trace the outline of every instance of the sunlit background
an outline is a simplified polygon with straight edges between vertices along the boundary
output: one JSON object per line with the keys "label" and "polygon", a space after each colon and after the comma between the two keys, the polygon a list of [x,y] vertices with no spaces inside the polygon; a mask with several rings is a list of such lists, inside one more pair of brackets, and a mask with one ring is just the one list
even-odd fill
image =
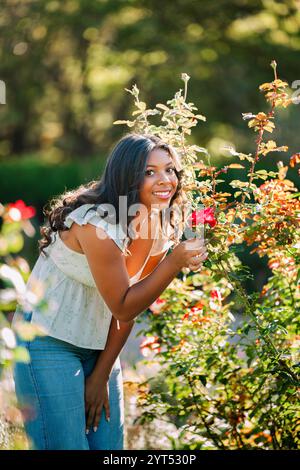
{"label": "sunlit background", "polygon": [[[0,79],[5,84],[6,104],[0,104],[0,199],[3,204],[20,199],[37,208],[37,217],[32,221],[36,228],[36,237],[26,239],[22,254],[33,267],[38,255],[39,226],[43,221],[42,208],[50,198],[100,176],[109,152],[114,144],[128,128],[113,125],[114,120],[130,118],[133,107],[132,99],[125,89],[137,84],[143,100],[151,107],[160,102],[165,103],[182,86],[181,73],[186,72],[190,77],[188,97],[208,119],[194,130],[190,140],[208,149],[217,165],[232,158],[223,148],[230,145],[246,153],[253,151],[255,144],[253,135],[242,118],[242,113],[266,110],[265,100],[258,90],[260,84],[274,79],[270,63],[273,58],[277,62],[279,76],[296,89],[300,87],[299,55],[300,51],[300,1],[250,0],[171,0],[64,0],[7,0],[1,2],[0,19]],[[276,168],[275,162],[279,160],[287,161],[291,154],[299,151],[299,110],[296,105],[280,111],[278,127],[274,136],[279,145],[289,145],[289,153],[266,157],[263,168]],[[139,341],[133,333],[123,352],[124,361],[133,364],[139,356]],[[264,261],[252,256],[251,268],[256,275],[250,288],[263,284],[266,276]]]}

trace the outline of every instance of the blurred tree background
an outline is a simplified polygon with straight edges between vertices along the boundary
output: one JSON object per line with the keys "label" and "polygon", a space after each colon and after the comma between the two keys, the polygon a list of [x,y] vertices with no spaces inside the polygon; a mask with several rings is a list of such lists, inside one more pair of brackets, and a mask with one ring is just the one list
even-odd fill
{"label": "blurred tree background", "polygon": [[[0,200],[4,203],[21,199],[38,209],[38,224],[43,221],[42,208],[48,199],[68,189],[100,176],[110,149],[127,129],[113,125],[113,121],[130,117],[133,105],[130,95],[124,90],[136,83],[149,107],[170,99],[182,84],[180,78],[182,71],[190,75],[189,98],[207,118],[206,122],[193,131],[193,140],[199,145],[207,147],[217,162],[228,161],[230,155],[222,149],[226,145],[232,145],[240,151],[251,152],[254,147],[253,137],[241,117],[242,112],[256,112],[265,110],[264,98],[258,93],[258,85],[274,78],[269,64],[273,58],[277,61],[280,77],[291,84],[300,77],[299,63],[300,41],[300,2],[296,0],[279,1],[271,0],[175,0],[169,1],[151,0],[6,0],[1,3],[0,21],[1,63],[0,79],[6,83],[6,105],[0,105]],[[281,145],[288,144],[290,150],[287,155],[280,154],[276,159],[286,161],[291,154],[299,150],[299,122],[296,118],[297,106],[281,111],[281,129],[272,137]],[[33,263],[37,254],[36,241],[28,240],[30,253],[26,257]],[[270,157],[270,167],[275,168],[274,157]]]}

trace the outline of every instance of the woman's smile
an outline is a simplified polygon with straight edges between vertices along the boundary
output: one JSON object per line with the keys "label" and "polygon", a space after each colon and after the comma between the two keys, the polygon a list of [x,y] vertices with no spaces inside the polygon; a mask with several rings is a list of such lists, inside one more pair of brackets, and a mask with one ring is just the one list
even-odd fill
{"label": "woman's smile", "polygon": [[160,199],[166,200],[167,199],[171,198],[174,192],[173,193],[172,188],[168,189],[163,189],[156,191],[155,190],[152,194],[156,197]]}

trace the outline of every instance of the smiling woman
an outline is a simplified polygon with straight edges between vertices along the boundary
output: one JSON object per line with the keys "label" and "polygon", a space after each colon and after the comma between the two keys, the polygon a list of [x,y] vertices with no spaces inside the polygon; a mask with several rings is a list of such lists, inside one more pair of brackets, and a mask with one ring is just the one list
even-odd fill
{"label": "smiling woman", "polygon": [[161,208],[168,207],[170,201],[176,192],[178,184],[178,179],[173,161],[169,153],[165,149],[159,148],[152,151],[148,159],[144,180],[141,186],[140,197],[140,201],[148,208],[150,208],[152,204],[158,204]]}
{"label": "smiling woman", "polygon": [[[47,304],[46,312],[33,307],[28,313],[18,307],[13,319],[13,324],[23,319],[42,326],[47,335],[24,344],[32,361],[28,364],[18,362],[14,371],[17,397],[24,415],[25,427],[33,449],[98,449],[111,450],[123,448],[123,403],[122,374],[119,355],[131,331],[135,318],[152,304],[185,266],[197,270],[207,256],[200,240],[179,242],[180,233],[175,234],[174,219],[170,222],[167,233],[161,230],[161,215],[164,210],[181,204],[183,200],[180,183],[181,175],[170,147],[156,137],[150,135],[128,134],[117,143],[109,158],[102,178],[56,198],[45,213],[48,218],[47,224],[41,229],[40,254],[27,283],[28,292],[37,280],[45,285],[44,298]],[[127,204],[125,214],[120,205],[120,196],[126,197]],[[114,207],[117,219],[112,223],[109,207]],[[176,225],[184,224],[184,213],[180,221],[177,210]],[[166,257],[168,249],[177,243],[175,249]],[[146,232],[140,230],[146,225]]]}

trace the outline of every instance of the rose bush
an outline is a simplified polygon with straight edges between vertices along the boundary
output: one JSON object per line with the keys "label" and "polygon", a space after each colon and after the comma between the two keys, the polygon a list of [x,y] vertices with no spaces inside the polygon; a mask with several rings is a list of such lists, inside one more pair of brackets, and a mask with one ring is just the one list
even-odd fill
{"label": "rose bush", "polygon": [[[299,376],[300,238],[300,208],[299,191],[287,177],[287,171],[295,171],[300,160],[299,153],[292,155],[288,163],[279,162],[274,171],[258,170],[256,165],[271,152],[288,152],[288,147],[268,139],[267,135],[274,131],[277,108],[290,106],[293,102],[286,83],[278,78],[276,64],[273,60],[274,80],[259,87],[270,107],[269,112],[245,113],[242,118],[248,121],[248,127],[256,133],[255,151],[247,155],[232,148],[227,149],[237,161],[219,168],[213,165],[211,157],[205,148],[187,142],[192,128],[205,119],[198,111],[194,103],[187,102],[187,85],[189,77],[183,73],[184,88],[165,104],[158,103],[155,109],[147,109],[146,104],[139,99],[139,91],[136,85],[129,92],[134,96],[135,108],[132,121],[117,121],[116,124],[125,124],[137,131],[156,134],[176,148],[184,168],[184,189],[194,209],[189,225],[204,230],[209,256],[200,273],[186,272],[181,278],[175,279],[162,295],[151,307],[147,315],[147,327],[141,331],[149,338],[142,343],[142,351],[146,349],[147,361],[161,366],[155,376],[139,384],[139,399],[140,413],[138,422],[144,425],[158,419],[176,425],[177,435],[170,436],[171,446],[176,449],[299,449]],[[249,293],[244,284],[254,274],[239,260],[238,253],[251,246],[251,253],[267,258],[270,274],[266,283],[260,291]],[[237,179],[229,181],[233,192],[218,191],[222,175],[233,169],[243,169],[248,165],[246,181]],[[162,121],[160,125],[149,123],[150,116],[157,116]]]}

